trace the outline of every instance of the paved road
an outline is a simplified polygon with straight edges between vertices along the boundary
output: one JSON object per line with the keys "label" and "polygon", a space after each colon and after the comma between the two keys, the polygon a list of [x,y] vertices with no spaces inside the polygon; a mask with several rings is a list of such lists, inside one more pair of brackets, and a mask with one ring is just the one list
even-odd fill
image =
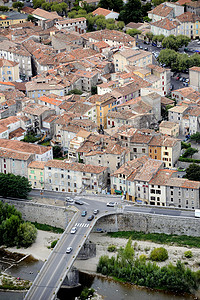
{"label": "paved road", "polygon": [[[79,206],[81,205],[74,204],[77,208],[78,209],[83,210],[87,210],[88,214],[92,214],[93,210],[98,208],[100,212],[111,211],[113,211],[113,208],[108,207],[107,208],[106,203],[112,201],[112,202],[116,202],[120,204],[123,204],[125,211],[129,211],[145,213],[154,214],[168,215],[180,217],[194,217],[194,211],[169,208],[156,207],[144,206],[137,206],[133,203],[126,201],[122,202],[120,196],[116,197],[111,195],[99,196],[101,195],[92,195],[82,196],[72,195],[50,191],[44,191],[43,196],[49,198],[56,199],[56,201],[62,201],[64,204],[66,195],[69,196],[74,199],[79,199],[83,201],[84,205]],[[34,190],[29,194],[34,196],[38,196],[40,195],[40,191]]]}

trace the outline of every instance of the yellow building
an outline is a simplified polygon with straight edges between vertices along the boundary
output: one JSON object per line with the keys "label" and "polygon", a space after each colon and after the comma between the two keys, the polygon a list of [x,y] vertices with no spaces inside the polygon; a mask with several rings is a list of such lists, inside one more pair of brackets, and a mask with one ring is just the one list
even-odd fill
{"label": "yellow building", "polygon": [[20,79],[19,74],[19,64],[15,62],[8,60],[4,59],[0,59],[0,81],[1,81],[5,82],[16,81]]}
{"label": "yellow building", "polygon": [[10,27],[8,26],[16,24],[20,23],[23,23],[27,21],[28,14],[22,14],[18,12],[14,11],[10,11],[8,12],[2,12],[4,13],[0,15],[0,27]]}
{"label": "yellow building", "polygon": [[37,161],[32,161],[28,166],[28,179],[32,186],[32,188],[40,189],[44,189],[44,170],[45,162]]}
{"label": "yellow building", "polygon": [[97,122],[98,127],[102,126],[105,130],[107,127],[107,116],[108,112],[113,111],[114,111],[116,106],[117,106],[117,102],[116,100],[111,94],[107,93],[103,95],[102,95],[100,99],[96,101]]}

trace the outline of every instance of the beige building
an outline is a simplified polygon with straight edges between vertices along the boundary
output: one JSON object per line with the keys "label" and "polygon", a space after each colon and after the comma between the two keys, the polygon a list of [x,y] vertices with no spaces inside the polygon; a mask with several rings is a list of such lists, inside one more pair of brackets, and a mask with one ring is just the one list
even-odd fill
{"label": "beige building", "polygon": [[10,11],[6,12],[3,12],[0,16],[0,27],[4,28],[8,28],[11,24],[12,25],[20,23],[23,23],[27,21],[28,14],[22,14],[16,11]]}
{"label": "beige building", "polygon": [[200,92],[200,67],[197,67],[195,66],[189,69],[190,88],[191,87],[197,91]]}
{"label": "beige building", "polygon": [[200,23],[200,17],[193,13],[189,12],[185,12],[177,17],[177,19],[180,23],[179,27],[178,28],[178,35],[184,35],[192,39],[198,37],[199,37]]}
{"label": "beige building", "polygon": [[82,17],[79,18],[69,19],[58,20],[55,24],[55,27],[60,30],[63,29],[67,31],[72,31],[77,32],[81,34],[86,32],[87,25],[86,24],[86,18]]}
{"label": "beige building", "polygon": [[121,71],[121,72],[125,70],[125,66],[133,66],[144,67],[150,64],[152,64],[152,53],[147,51],[141,50],[135,50],[125,47],[127,48],[123,48],[123,50],[116,52],[113,56],[113,61],[115,68],[115,70],[116,72]]}
{"label": "beige building", "polygon": [[0,81],[6,82],[15,81],[19,80],[20,79],[19,74],[19,64],[15,62],[8,60],[2,58],[1,60],[0,58]]}
{"label": "beige building", "polygon": [[177,123],[168,121],[162,121],[159,126],[159,131],[163,134],[165,134],[173,137],[177,137],[179,134],[179,125]]}
{"label": "beige building", "polygon": [[107,184],[107,168],[99,166],[95,166],[78,163],[74,163],[76,162],[70,163],[65,161],[55,160],[49,160],[45,165],[45,189],[63,192],[78,193],[84,192],[93,193],[99,193],[106,192]]}
{"label": "beige building", "polygon": [[39,189],[44,189],[44,170],[45,162],[33,161],[28,165],[28,178],[29,182],[32,186],[32,188]]}

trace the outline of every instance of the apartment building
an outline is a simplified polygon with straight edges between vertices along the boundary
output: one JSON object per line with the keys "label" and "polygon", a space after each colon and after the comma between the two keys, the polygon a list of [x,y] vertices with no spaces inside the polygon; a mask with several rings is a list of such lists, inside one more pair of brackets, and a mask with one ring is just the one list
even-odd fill
{"label": "apartment building", "polygon": [[177,15],[177,19],[180,23],[177,34],[178,32],[179,36],[181,34],[186,36],[192,39],[199,37],[200,23],[200,16],[198,16],[195,14],[188,11],[178,16]]}
{"label": "apartment building", "polygon": [[103,95],[98,99],[97,98],[96,104],[97,122],[97,126],[100,127],[107,128],[107,115],[109,111],[113,111],[116,110],[117,103],[116,98],[109,93],[107,93]]}
{"label": "apartment building", "polygon": [[86,19],[84,17],[80,17],[80,18],[69,19],[65,19],[59,20],[55,23],[55,27],[60,30],[64,29],[64,30],[68,31],[72,31],[77,32],[80,34],[85,33],[87,28]]}
{"label": "apartment building", "polygon": [[40,190],[44,189],[44,170],[45,162],[37,161],[32,161],[28,166],[28,179],[30,184],[31,184],[33,189],[40,189]]}
{"label": "apartment building", "polygon": [[30,80],[32,76],[32,75],[31,54],[25,49],[23,45],[12,42],[14,41],[4,40],[5,41],[0,41],[0,58],[3,58],[19,64],[19,74],[22,79],[26,80]]}
{"label": "apartment building", "polygon": [[95,166],[78,163],[70,163],[65,161],[55,160],[49,160],[45,165],[45,189],[63,192],[78,193],[78,194],[82,192],[94,193],[98,194],[106,191],[107,185],[107,168],[99,166]]}
{"label": "apartment building", "polygon": [[[168,6],[168,3],[161,3],[161,4],[157,6],[152,10],[148,12],[148,17],[153,21],[151,22],[156,22],[161,20],[165,18],[172,19],[174,16],[174,9],[172,7]],[[183,11],[184,13],[184,10]]]}
{"label": "apartment building", "polygon": [[162,121],[159,126],[159,132],[165,135],[168,135],[172,137],[178,137],[179,133],[179,125],[177,123],[168,121]]}
{"label": "apartment building", "polygon": [[195,66],[189,69],[190,88],[191,87],[195,90],[199,92],[200,92],[200,67],[197,67]]}
{"label": "apartment building", "polygon": [[0,81],[6,82],[15,81],[19,80],[19,64],[15,62],[8,60],[7,60],[3,58],[1,59],[0,57]]}
{"label": "apartment building", "polygon": [[133,66],[144,67],[150,64],[152,64],[152,53],[147,51],[141,50],[136,50],[129,48],[125,47],[127,48],[123,48],[114,54],[113,55],[113,62],[115,67],[115,71],[117,72],[119,71],[123,72],[124,71],[126,66]]}

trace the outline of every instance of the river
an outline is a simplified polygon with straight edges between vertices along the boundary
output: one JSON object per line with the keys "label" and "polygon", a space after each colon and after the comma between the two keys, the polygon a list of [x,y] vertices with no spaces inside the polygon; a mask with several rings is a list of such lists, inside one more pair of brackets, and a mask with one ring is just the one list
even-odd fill
{"label": "river", "polygon": [[[159,291],[154,291],[149,289],[137,287],[130,284],[121,283],[116,281],[99,276],[91,275],[80,272],[80,283],[84,286],[93,288],[101,295],[107,300],[139,300],[137,299],[146,300],[183,300],[194,299],[194,297],[187,295],[176,295]],[[16,265],[13,265],[5,271],[10,275],[33,281],[41,267],[43,263],[42,261],[38,261],[28,256],[25,260]],[[0,291],[0,300],[23,300],[25,293],[23,292],[8,292]],[[59,294],[59,300],[73,300],[76,295],[77,297],[80,293],[80,288],[71,290],[67,289],[63,289]],[[2,259],[0,256],[0,260]]]}

